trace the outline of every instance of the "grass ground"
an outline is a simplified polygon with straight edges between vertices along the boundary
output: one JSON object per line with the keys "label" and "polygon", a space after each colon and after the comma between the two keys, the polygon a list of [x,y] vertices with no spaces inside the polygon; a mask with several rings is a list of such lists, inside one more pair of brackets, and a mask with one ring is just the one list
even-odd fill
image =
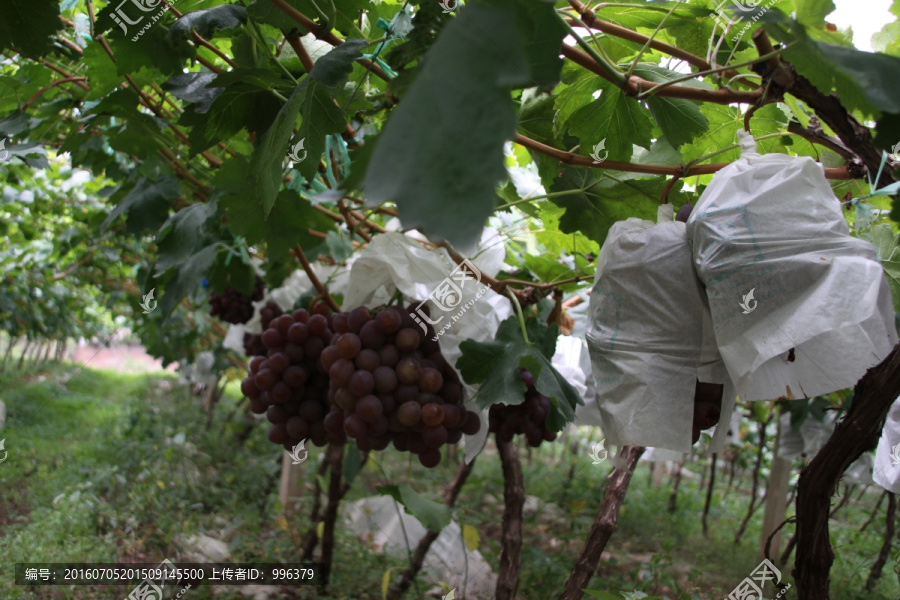
{"label": "grass ground", "polygon": [[[130,587],[13,586],[14,565],[18,562],[158,562],[178,555],[179,535],[202,534],[229,541],[232,561],[275,562],[294,560],[312,499],[302,496],[297,518],[281,518],[278,493],[281,451],[266,440],[264,427],[255,427],[242,444],[236,434],[246,427],[239,414],[228,421],[240,393],[230,385],[208,430],[199,400],[167,374],[123,374],[85,369],[73,377],[72,365],[49,364],[0,375],[0,395],[8,410],[7,424],[0,432],[9,454],[0,470],[0,598],[14,600],[30,598],[77,600],[127,597]],[[627,495],[617,530],[590,588],[616,593],[634,590],[680,600],[721,599],[756,567],[761,511],[757,512],[740,545],[733,544],[734,533],[747,508],[748,496],[740,489],[727,492],[721,477],[712,502],[709,539],[703,536],[700,521],[705,489],[699,489],[699,478],[683,479],[675,514],[668,513],[669,479],[653,487],[645,462],[640,465]],[[520,583],[521,600],[556,598],[591,524],[610,463],[596,465],[556,444],[522,456],[527,494],[538,497],[539,505],[526,516]],[[862,535],[857,530],[871,512],[880,492],[874,489],[843,507],[830,524],[837,559],[831,573],[833,599],[896,599],[900,589],[890,561],[874,592],[865,592],[864,583],[883,538],[883,509]],[[381,578],[388,568],[397,573],[405,561],[373,552],[339,526],[331,596],[307,587],[284,593],[282,598],[381,599]],[[480,457],[460,497],[454,518],[480,531],[480,552],[497,569],[503,496],[499,461],[488,453]],[[362,471],[345,500],[350,501],[374,494],[378,484],[408,482],[419,492],[437,501],[456,470],[452,460],[444,460],[439,468],[427,471],[396,451],[384,451]],[[191,589],[186,598],[199,600],[212,597],[209,589]],[[424,582],[406,598],[421,598],[430,585]],[[303,465],[311,481],[317,462],[312,459]],[[224,599],[243,598],[234,587]],[[782,569],[785,581],[792,581],[788,568]]]}

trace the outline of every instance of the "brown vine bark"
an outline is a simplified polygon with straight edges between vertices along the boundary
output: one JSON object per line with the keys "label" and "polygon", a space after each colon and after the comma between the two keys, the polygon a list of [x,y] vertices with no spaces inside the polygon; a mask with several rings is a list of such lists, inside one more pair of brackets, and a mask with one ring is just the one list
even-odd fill
{"label": "brown vine bark", "polygon": [[880,508],[882,502],[889,492],[886,489],[881,495],[878,500],[868,519],[862,525],[858,531],[863,532],[873,520],[877,513]]}
{"label": "brown vine bark", "polygon": [[799,476],[796,506],[797,524],[797,549],[793,573],[797,587],[798,600],[829,600],[829,573],[834,557],[829,538],[828,520],[830,499],[847,467],[863,453],[875,447],[891,404],[900,394],[900,344],[878,365],[870,369],[855,387],[852,405],[844,418],[838,424],[828,441]]}
{"label": "brown vine bark", "polygon": [[322,539],[322,548],[320,561],[322,566],[323,584],[327,589],[331,572],[335,537],[334,533],[339,503],[341,498],[342,468],[344,449],[343,445],[329,444],[328,449],[328,455],[327,459],[330,464],[330,477],[328,493],[328,501],[324,516],[324,523]]}
{"label": "brown vine bark", "polygon": [[865,585],[867,591],[872,591],[881,575],[884,566],[887,561],[892,545],[895,528],[896,506],[896,496],[892,493],[888,493],[888,502],[886,514],[886,526],[884,538],[884,542],[879,552],[878,556],[871,569]]}
{"label": "brown vine bark", "polygon": [[[389,591],[386,600],[399,600],[410,586],[421,569],[428,551],[441,532],[429,531],[418,543],[410,565],[401,573],[400,578]],[[463,486],[474,466],[475,459],[467,465],[464,461],[460,466],[455,477],[445,493],[445,505],[449,508],[453,507]]]}
{"label": "brown vine bark", "polygon": [[618,514],[626,493],[637,463],[646,448],[639,446],[627,446],[622,449],[621,457],[625,464],[624,468],[615,468],[611,474],[605,489],[598,512],[583,548],[567,581],[559,600],[580,600],[584,595],[582,590],[587,586],[596,569],[603,551],[609,540],[617,528]]}
{"label": "brown vine bark", "polygon": [[717,454],[713,452],[710,467],[710,478],[703,510],[701,522],[704,537],[708,537],[708,525],[707,520],[715,483],[715,474],[717,459]]}
{"label": "brown vine bark", "polygon": [[495,600],[515,600],[518,582],[522,541],[522,516],[524,501],[524,484],[521,466],[516,449],[512,442],[501,441],[498,436],[497,443],[500,456],[504,481],[504,509],[502,525],[503,529],[499,562],[499,569],[495,595]]}

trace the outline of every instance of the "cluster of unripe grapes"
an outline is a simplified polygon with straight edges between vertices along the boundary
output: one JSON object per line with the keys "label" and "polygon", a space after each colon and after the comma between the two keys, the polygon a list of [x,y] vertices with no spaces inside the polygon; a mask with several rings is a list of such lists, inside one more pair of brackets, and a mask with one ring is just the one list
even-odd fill
{"label": "cluster of unripe grapes", "polygon": [[242,294],[229,286],[222,293],[212,292],[209,300],[210,308],[210,315],[217,316],[223,321],[234,324],[242,324],[248,322],[254,313],[253,302],[261,300],[265,290],[264,283],[261,278],[257,277],[255,282],[253,291],[250,296]]}
{"label": "cluster of unripe grapes", "polygon": [[557,437],[557,433],[546,429],[546,420],[551,408],[550,400],[538,392],[534,386],[535,378],[532,373],[523,368],[519,368],[520,377],[527,387],[522,403],[515,405],[496,404],[492,405],[489,411],[489,431],[496,434],[498,441],[511,442],[515,434],[524,434],[530,447],[538,447],[544,441],[554,441]]}
{"label": "cluster of unripe grapes", "polygon": [[308,436],[313,444],[344,443],[349,435],[361,450],[382,450],[392,443],[397,450],[415,453],[425,467],[439,465],[442,445],[459,441],[463,434],[474,435],[480,428],[479,416],[463,407],[463,387],[454,368],[443,357],[431,326],[420,327],[410,315],[416,305],[406,310],[393,305],[373,312],[363,306],[346,313],[332,313],[324,302],[311,307],[312,314],[300,309],[287,316],[272,302],[260,311],[264,330],[257,343],[253,335],[244,339],[247,350],[262,345],[266,354],[251,359],[249,376],[242,382],[242,391],[251,401],[251,411],[266,414],[272,424],[268,439],[289,449]]}

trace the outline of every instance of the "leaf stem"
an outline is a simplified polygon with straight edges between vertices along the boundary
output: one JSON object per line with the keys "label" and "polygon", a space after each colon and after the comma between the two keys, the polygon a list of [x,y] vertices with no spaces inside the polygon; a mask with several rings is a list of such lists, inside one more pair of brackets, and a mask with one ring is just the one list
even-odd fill
{"label": "leaf stem", "polygon": [[626,79],[631,76],[640,59],[652,42],[667,20],[673,13],[679,4],[680,0],[676,0],[676,1],[668,12],[663,17],[647,40],[644,45],[635,57],[625,75]]}
{"label": "leaf stem", "polygon": [[517,317],[521,330],[526,345],[531,345],[526,329],[524,317],[522,309],[517,297],[508,287],[505,292],[511,300],[516,310]]}
{"label": "leaf stem", "polygon": [[589,44],[582,38],[566,20],[563,16],[557,13],[560,20],[569,33],[584,50],[606,73],[610,80],[620,86],[627,86],[628,79],[625,74],[619,71],[610,63],[604,58]]}

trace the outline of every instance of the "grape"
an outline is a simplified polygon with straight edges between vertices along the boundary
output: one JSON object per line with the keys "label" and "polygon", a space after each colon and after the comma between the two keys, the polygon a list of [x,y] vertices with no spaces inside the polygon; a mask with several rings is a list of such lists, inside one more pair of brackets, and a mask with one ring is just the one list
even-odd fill
{"label": "grape", "polygon": [[262,414],[267,412],[268,405],[262,399],[258,398],[251,398],[249,405],[250,410],[255,414]]}
{"label": "grape", "polygon": [[379,354],[380,364],[389,367],[395,367],[400,359],[400,353],[396,346],[392,345],[384,345],[378,352]]}
{"label": "grape", "polygon": [[383,413],[383,408],[381,403],[377,397],[373,395],[368,395],[356,401],[355,413],[361,418],[368,423],[373,423],[379,419]]}
{"label": "grape", "polygon": [[249,321],[253,314],[253,302],[261,300],[264,294],[264,282],[257,276],[251,295],[245,295],[228,286],[222,293],[212,292],[209,300],[210,308],[210,315],[219,317],[224,321],[235,324],[245,323]]}
{"label": "grape", "polygon": [[411,427],[420,421],[422,410],[418,403],[414,402],[407,402],[400,405],[397,413],[399,421],[404,425]]}
{"label": "grape", "polygon": [[371,449],[378,451],[383,450],[389,445],[390,441],[390,436],[384,436],[370,441]]}
{"label": "grape", "polygon": [[386,393],[391,392],[398,386],[398,380],[395,372],[392,368],[385,366],[378,366],[373,373],[375,390],[380,393]]}
{"label": "grape", "polygon": [[261,323],[263,331],[269,327],[272,320],[283,314],[282,310],[278,304],[272,301],[268,301],[265,306],[265,307],[261,312]]}
{"label": "grape", "polygon": [[303,348],[304,354],[311,359],[318,359],[325,346],[324,342],[318,337],[311,337],[304,343]]}
{"label": "grape", "polygon": [[291,402],[298,404],[300,403],[305,399],[307,387],[301,387],[293,389],[291,398]]}
{"label": "grape", "polygon": [[694,405],[694,424],[702,430],[708,429],[716,425],[720,419],[720,408],[711,402],[699,402]]}
{"label": "grape", "polygon": [[355,407],[356,399],[346,386],[336,390],[335,401],[338,406],[345,411],[352,411]]}
{"label": "grape", "polygon": [[423,422],[429,426],[436,426],[442,424],[444,419],[444,412],[442,407],[435,403],[428,403],[423,406],[421,416]]}
{"label": "grape", "polygon": [[347,435],[354,438],[360,438],[367,433],[367,427],[365,422],[356,414],[350,414],[344,421],[344,430]]}
{"label": "grape", "polygon": [[[389,421],[387,417],[382,415],[373,423],[369,421],[368,430],[369,435],[378,437],[383,436],[389,431]],[[389,435],[384,439],[390,440]]]}
{"label": "grape", "polygon": [[420,335],[417,330],[409,328],[405,328],[398,331],[395,339],[395,343],[398,349],[402,352],[412,352],[416,350],[420,343]]}
{"label": "grape", "polygon": [[306,421],[301,417],[297,416],[293,416],[286,422],[286,431],[291,438],[295,440],[302,440],[308,437],[309,433],[309,427]]}
{"label": "grape", "polygon": [[294,344],[302,345],[309,337],[309,330],[305,324],[300,322],[296,322],[290,326],[287,332],[287,337],[288,341]]}
{"label": "grape", "polygon": [[429,325],[425,338],[421,343],[419,350],[423,355],[431,355],[436,352],[440,352],[440,347],[439,342],[435,339],[436,335]]}
{"label": "grape", "polygon": [[[379,393],[378,397],[382,404],[385,415],[394,412],[397,404],[392,394],[388,393]],[[377,380],[376,382],[376,389],[377,387]]]}
{"label": "grape", "polygon": [[284,344],[284,339],[277,329],[269,328],[262,333],[262,341],[265,346],[270,349],[280,349]]}
{"label": "grape", "polygon": [[359,337],[353,333],[345,333],[340,336],[335,345],[341,357],[347,359],[351,359],[355,358],[362,348],[362,344]]}
{"label": "grape", "polygon": [[259,396],[261,390],[256,386],[255,380],[253,376],[249,376],[241,381],[241,390],[244,395],[249,398],[255,398]]}
{"label": "grape", "polygon": [[268,438],[272,443],[279,444],[284,444],[288,437],[285,425],[282,423],[272,425],[268,432]]}
{"label": "grape", "polygon": [[282,315],[274,319],[270,324],[270,328],[274,327],[283,338],[287,338],[289,329],[294,323],[293,317],[289,315]]}
{"label": "grape", "polygon": [[348,324],[351,332],[355,333],[359,333],[364,325],[369,319],[369,313],[367,308],[363,307],[357,307],[348,314]]}
{"label": "grape", "polygon": [[268,395],[272,403],[277,404],[282,404],[291,400],[293,392],[288,384],[282,381],[278,381],[272,388]]}
{"label": "grape", "polygon": [[264,368],[257,373],[254,379],[255,384],[258,389],[264,391],[271,390],[278,381],[277,375],[270,369]]}
{"label": "grape", "polygon": [[267,359],[262,356],[255,356],[250,362],[250,373],[256,374],[259,370],[261,364]]}
{"label": "grape", "polygon": [[442,404],[443,400],[438,395],[424,392],[420,392],[416,397],[416,401],[423,407],[427,404],[434,404],[438,405]]}
{"label": "grape", "polygon": [[445,382],[439,393],[444,400],[446,402],[450,404],[462,404],[462,387],[458,384]]}
{"label": "grape", "polygon": [[400,384],[394,391],[395,399],[401,404],[408,402],[416,402],[418,394],[418,388],[412,385]]}
{"label": "grape", "polygon": [[292,363],[297,364],[301,363],[305,358],[305,353],[302,346],[297,344],[289,343],[284,347],[284,353],[288,356]]}
{"label": "grape", "polygon": [[395,333],[400,329],[402,321],[402,316],[398,311],[390,309],[385,309],[378,313],[375,319],[375,323],[381,333],[388,334]]}
{"label": "grape", "polygon": [[326,318],[320,314],[315,314],[310,317],[306,324],[310,335],[315,336],[320,336],[325,333],[328,328],[328,323]]}
{"label": "grape", "polygon": [[426,426],[422,434],[422,438],[426,445],[430,447],[438,447],[447,442],[448,436],[448,430],[442,425],[438,425],[436,426]]}
{"label": "grape", "polygon": [[428,446],[425,444],[420,435],[416,434],[411,434],[408,438],[408,443],[409,451],[415,454],[420,454],[424,452],[428,449]]}
{"label": "grape", "polygon": [[367,395],[373,391],[374,387],[374,378],[371,372],[365,371],[356,371],[350,378],[348,386],[350,390],[355,396],[360,397]]}
{"label": "grape", "polygon": [[380,366],[380,360],[377,352],[371,349],[364,349],[356,356],[355,363],[358,369],[373,372]]}
{"label": "grape", "polygon": [[439,449],[431,447],[433,448],[427,448],[419,454],[419,460],[422,465],[427,468],[434,468],[441,462],[441,454]]}
{"label": "grape", "polygon": [[543,439],[546,441],[551,442],[557,439],[558,434],[545,429],[543,435]]}
{"label": "grape", "polygon": [[368,321],[363,326],[359,333],[360,339],[364,348],[373,349],[377,349],[381,347],[385,344],[386,340],[385,334],[380,331],[374,321]]}
{"label": "grape", "polygon": [[419,367],[415,360],[411,358],[404,358],[396,366],[396,372],[398,380],[402,383],[410,385],[417,383],[419,376]]}
{"label": "grape", "polygon": [[343,334],[350,333],[350,329],[348,319],[348,315],[345,313],[335,313],[333,317],[331,326],[334,331],[338,333]]}
{"label": "grape", "polygon": [[446,404],[441,407],[444,413],[443,425],[449,428],[455,427],[460,424],[461,416],[461,411],[457,406],[450,404]]}
{"label": "grape", "polygon": [[392,441],[394,446],[397,450],[402,452],[409,450],[409,448],[406,435],[401,433],[395,433],[392,437]]}
{"label": "grape", "polygon": [[467,416],[461,428],[463,433],[467,435],[475,435],[480,429],[481,424],[480,417],[472,411],[466,411]]}
{"label": "grape", "polygon": [[331,345],[323,349],[322,353],[320,355],[320,362],[324,371],[328,372],[333,365],[340,357],[339,351],[335,346]]}
{"label": "grape", "polygon": [[437,370],[433,368],[424,368],[419,372],[418,384],[421,391],[428,393],[433,393],[438,391],[443,385],[443,378]]}
{"label": "grape", "polygon": [[449,430],[448,431],[448,435],[447,444],[454,444],[460,441],[463,433],[461,429],[454,428]]}
{"label": "grape", "polygon": [[521,370],[520,375],[523,382],[529,388],[533,387],[535,383],[535,379],[533,374],[526,370]]}
{"label": "grape", "polygon": [[320,402],[308,399],[300,404],[298,414],[303,419],[308,422],[317,422],[323,418],[324,411]]}
{"label": "grape", "polygon": [[343,432],[343,424],[344,418],[343,411],[334,407],[326,416],[324,420],[324,425],[328,433],[335,434]]}
{"label": "grape", "polygon": [[281,405],[274,404],[274,405],[269,406],[266,412],[267,418],[272,424],[283,423],[288,420],[289,414],[287,410]]}
{"label": "grape", "polygon": [[305,324],[309,318],[309,314],[306,310],[301,308],[296,310],[292,313],[292,316],[296,322]]}
{"label": "grape", "polygon": [[683,204],[678,210],[676,214],[675,219],[677,221],[686,223],[694,207],[692,204]]}
{"label": "grape", "polygon": [[290,366],[291,362],[290,358],[284,352],[276,352],[269,357],[269,367],[276,373],[282,373]]}
{"label": "grape", "polygon": [[337,387],[343,387],[349,384],[350,379],[355,372],[355,367],[353,363],[345,358],[341,358],[334,363],[329,371],[329,375],[333,384],[334,383]]}

